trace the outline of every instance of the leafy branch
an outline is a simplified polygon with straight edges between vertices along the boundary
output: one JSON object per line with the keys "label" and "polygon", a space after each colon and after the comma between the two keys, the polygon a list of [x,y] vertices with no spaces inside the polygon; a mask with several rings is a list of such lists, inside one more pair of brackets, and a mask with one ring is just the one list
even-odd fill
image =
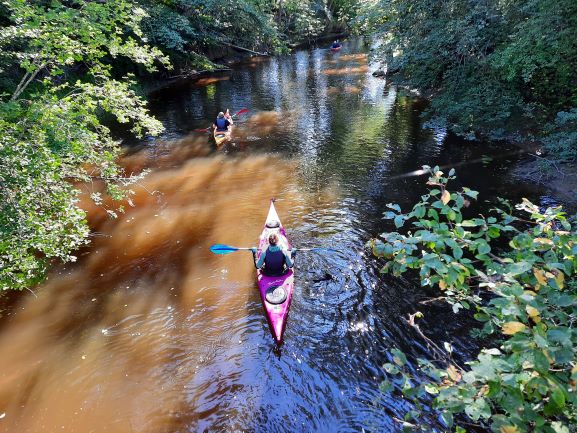
{"label": "leafy branch", "polygon": [[[477,192],[464,187],[459,191],[450,191],[447,184],[455,177],[452,169],[447,177],[439,168],[424,167],[430,174],[428,191],[409,213],[402,213],[399,206],[390,204],[384,218],[392,219],[397,228],[410,226],[406,234],[395,232],[383,234],[369,243],[375,255],[387,259],[382,271],[400,275],[411,270],[418,270],[422,285],[439,288],[455,313],[462,309],[474,309],[475,318],[484,324],[477,335],[499,337],[499,346],[483,349],[476,359],[468,362],[466,368],[459,367],[450,359],[451,347],[447,344],[444,351],[424,334],[415,322],[421,313],[411,314],[409,321],[431,348],[436,357],[435,361],[418,360],[419,372],[429,379],[418,382],[408,367],[406,357],[399,356],[396,349],[391,352],[399,362],[383,366],[390,378],[385,381],[384,390],[391,391],[400,385],[403,394],[414,401],[416,409],[407,414],[407,421],[419,419],[422,398],[433,396],[433,406],[439,410],[447,427],[453,427],[456,414],[465,414],[469,420],[455,427],[457,431],[465,431],[463,427],[470,422],[490,425],[492,430],[507,433],[537,430],[566,433],[577,417],[577,365],[575,361],[577,337],[574,327],[577,316],[577,234],[560,207],[542,209],[525,199],[515,206],[515,213],[522,213],[522,218],[512,214],[510,205],[503,202],[505,209],[495,208],[492,216],[465,218],[463,212],[471,199],[477,199]],[[492,295],[481,297],[482,291]]]}

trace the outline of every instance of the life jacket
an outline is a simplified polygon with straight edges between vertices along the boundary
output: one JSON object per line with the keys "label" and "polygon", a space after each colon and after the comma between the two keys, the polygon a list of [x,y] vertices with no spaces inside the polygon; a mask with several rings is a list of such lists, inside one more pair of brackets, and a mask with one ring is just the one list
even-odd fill
{"label": "life jacket", "polygon": [[217,118],[216,120],[217,130],[222,131],[222,130],[226,130],[228,125],[226,124],[228,123],[227,119],[223,118]]}
{"label": "life jacket", "polygon": [[276,251],[271,251],[270,246],[266,252],[264,263],[264,274],[271,276],[278,276],[283,274],[284,272],[285,256],[282,250],[280,249]]}

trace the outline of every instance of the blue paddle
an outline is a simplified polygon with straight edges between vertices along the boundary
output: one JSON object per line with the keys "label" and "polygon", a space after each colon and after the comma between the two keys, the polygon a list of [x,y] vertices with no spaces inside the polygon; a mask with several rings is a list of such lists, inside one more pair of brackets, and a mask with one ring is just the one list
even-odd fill
{"label": "blue paddle", "polygon": [[251,250],[251,248],[239,248],[227,245],[221,244],[215,244],[210,247],[210,251],[215,254],[223,255],[227,254],[241,250]]}
{"label": "blue paddle", "polygon": [[[243,247],[237,247],[221,244],[215,244],[210,247],[210,251],[215,254],[224,255],[241,250],[245,251],[249,251],[253,248]],[[322,248],[316,247],[318,248],[296,248],[296,252],[317,251],[323,251],[336,252],[338,251],[333,249],[327,248]]]}

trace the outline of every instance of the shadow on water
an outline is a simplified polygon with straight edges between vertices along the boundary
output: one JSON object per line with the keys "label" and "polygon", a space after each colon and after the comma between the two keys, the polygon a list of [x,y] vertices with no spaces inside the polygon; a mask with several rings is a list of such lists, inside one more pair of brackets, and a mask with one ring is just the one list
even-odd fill
{"label": "shadow on water", "polygon": [[[378,388],[390,347],[399,347],[414,356],[428,356],[428,349],[403,320],[417,309],[426,314],[421,326],[434,341],[451,341],[462,360],[477,350],[467,331],[473,325],[465,314],[454,315],[446,306],[418,302],[436,295],[411,281],[379,275],[380,263],[364,250],[365,242],[392,227],[380,218],[387,202],[396,202],[406,209],[424,192],[424,178],[417,172],[424,163],[457,168],[460,183],[479,190],[483,198],[527,196],[539,203],[551,203],[551,197],[510,179],[508,167],[521,157],[512,148],[460,141],[441,130],[422,130],[419,115],[423,105],[383,81],[372,78],[363,41],[349,41],[336,56],[325,50],[301,51],[283,58],[255,59],[221,79],[180,83],[155,94],[150,108],[167,128],[159,139],[130,143],[122,163],[128,172],[151,172],[133,188],[132,205],[115,219],[86,199],[99,185],[82,185],[82,203],[94,234],[90,247],[80,253],[77,263],[55,269],[44,284],[12,306],[0,332],[0,407],[2,431],[23,433],[97,431],[120,432],[361,432],[401,431],[395,418],[402,418],[409,405],[397,395],[381,395]],[[250,254],[239,252],[224,256],[211,255],[207,248],[217,242],[243,247],[254,245],[264,222],[270,197],[278,197],[277,209],[294,245],[301,247],[330,247],[337,251],[300,254],[297,261],[295,294],[282,348],[276,349],[262,313]],[[234,111],[246,106],[251,111],[237,120],[230,143],[217,150],[209,135],[193,132],[210,124],[215,113],[227,107]],[[432,427],[443,428],[432,411],[429,422]]]}

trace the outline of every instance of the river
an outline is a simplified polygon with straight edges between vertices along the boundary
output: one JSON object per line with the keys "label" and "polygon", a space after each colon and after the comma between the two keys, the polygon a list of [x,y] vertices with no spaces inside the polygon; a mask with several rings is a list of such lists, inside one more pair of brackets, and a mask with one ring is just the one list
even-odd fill
{"label": "river", "polygon": [[[524,156],[504,145],[462,141],[439,129],[423,129],[419,116],[425,105],[406,92],[372,76],[363,40],[352,40],[337,54],[325,49],[304,50],[281,58],[256,58],[234,67],[232,72],[197,81],[182,81],[151,95],[151,110],[167,127],[159,138],[129,143],[122,163],[130,172],[151,171],[134,187],[133,204],[115,220],[83,199],[93,233],[90,246],[79,253],[78,262],[54,269],[47,281],[3,310],[0,332],[0,431],[15,433],[68,432],[371,432],[402,431],[397,420],[410,408],[397,392],[386,396],[378,391],[389,349],[400,348],[412,357],[429,355],[424,342],[404,322],[408,314],[419,310],[426,314],[420,326],[432,340],[452,343],[460,360],[474,355],[477,347],[467,332],[474,324],[465,312],[455,315],[447,305],[418,303],[437,294],[408,279],[379,275],[383,263],[370,256],[363,244],[392,226],[380,217],[391,201],[406,209],[425,192],[425,178],[416,172],[425,164],[457,168],[456,188],[462,184],[481,191],[479,208],[486,209],[497,195],[517,200],[525,196],[544,206],[556,202],[547,193],[510,177],[510,166]],[[220,257],[209,253],[211,243],[253,247],[261,230],[271,197],[277,197],[277,209],[295,247],[332,247],[336,252],[300,253],[297,258],[295,291],[283,346],[276,349],[262,311],[250,254],[243,251]],[[193,132],[210,124],[218,111],[228,107],[232,113],[247,107],[249,112],[238,117],[231,141],[217,149],[208,134]],[[431,411],[429,426],[443,429],[438,417]]]}

